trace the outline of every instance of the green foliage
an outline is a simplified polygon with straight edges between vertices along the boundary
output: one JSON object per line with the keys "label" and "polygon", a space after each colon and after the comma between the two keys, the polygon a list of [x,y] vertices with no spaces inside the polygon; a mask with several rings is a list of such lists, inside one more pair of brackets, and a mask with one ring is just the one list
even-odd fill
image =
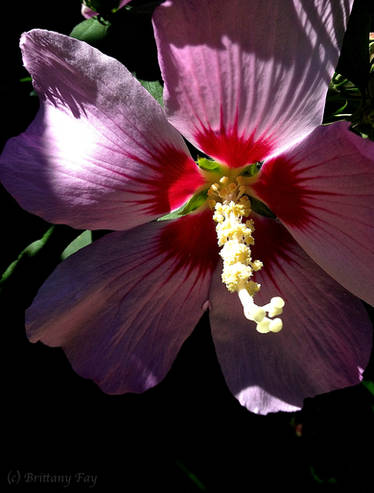
{"label": "green foliage", "polygon": [[324,484],[334,485],[338,482],[337,481],[335,477],[330,477],[325,479],[323,478],[318,474],[313,466],[310,466],[310,473],[313,479],[316,483],[321,485]]}
{"label": "green foliage", "polygon": [[74,27],[70,34],[71,37],[84,41],[94,46],[98,44],[107,36],[110,25],[111,25],[109,21],[105,21],[96,17],[92,17],[83,21]]}
{"label": "green foliage", "polygon": [[164,105],[163,100],[163,87],[161,83],[158,80],[150,81],[138,79],[139,81],[142,85],[156,100],[162,106]]}
{"label": "green foliage", "polygon": [[84,3],[85,5],[94,11],[104,15],[108,12],[115,11],[117,8],[120,2],[120,0],[85,0]]}
{"label": "green foliage", "polygon": [[25,307],[30,304],[37,291],[40,286],[54,269],[61,261],[61,256],[66,248],[77,236],[80,232],[64,225],[54,225],[49,227],[42,237],[28,245],[8,267],[3,274],[0,281],[0,295],[2,301],[16,297],[19,302],[20,307]]}
{"label": "green foliage", "polygon": [[368,44],[369,34],[371,28],[372,18],[374,14],[373,4],[372,0],[355,0],[343,42],[341,53],[336,71],[341,74],[355,84],[363,94],[368,83],[369,71],[369,48]]}
{"label": "green foliage", "polygon": [[201,491],[206,491],[206,487],[202,481],[192,472],[179,460],[176,460],[176,464],[196,487],[197,488]]}
{"label": "green foliage", "polygon": [[365,379],[362,383],[365,388],[374,396],[374,381],[366,380]]}
{"label": "green foliage", "polygon": [[86,230],[74,239],[65,249],[62,253],[61,255],[61,259],[64,260],[82,248],[86,247],[87,246],[92,243],[92,234],[90,230]]}
{"label": "green foliage", "polygon": [[374,140],[374,44],[369,42],[369,32],[374,29],[374,3],[370,0],[356,0],[349,21],[335,75],[330,84],[327,96],[323,123],[330,123],[341,120],[351,121],[351,130],[362,137]]}

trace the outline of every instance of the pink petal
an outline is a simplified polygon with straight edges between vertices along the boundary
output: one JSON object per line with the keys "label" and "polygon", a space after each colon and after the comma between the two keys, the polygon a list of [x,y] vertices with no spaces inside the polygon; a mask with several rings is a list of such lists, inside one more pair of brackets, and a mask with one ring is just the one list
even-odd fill
{"label": "pink petal", "polygon": [[339,51],[353,0],[339,0],[332,2],[320,0],[286,2],[282,0],[241,0],[234,2],[223,0],[169,0],[156,9],[153,19],[160,64],[165,83],[164,98],[169,119],[184,136],[207,154],[234,167],[261,160],[272,151],[301,138],[321,123],[327,89],[339,55]]}
{"label": "pink petal", "polygon": [[291,411],[301,407],[304,398],[359,383],[362,372],[369,360],[372,340],[372,327],[361,301],[351,295],[312,261],[279,223],[265,218],[257,218],[256,223],[254,257],[264,261],[264,268],[256,274],[255,279],[263,285],[255,298],[256,304],[266,304],[271,297],[281,295],[286,303],[282,316],[284,327],[278,334],[259,334],[252,323],[244,318],[241,305],[236,295],[230,295],[216,273],[211,290],[211,325],[218,358],[230,389],[243,405],[253,412],[264,414],[279,411]]}
{"label": "pink petal", "polygon": [[141,392],[155,385],[164,378],[184,341],[192,331],[204,310],[203,306],[207,300],[211,275],[217,262],[217,253],[215,249],[215,231],[210,211],[186,216],[176,221],[150,223],[126,232],[111,233],[65,260],[47,280],[40,290],[26,316],[28,336],[33,342],[40,340],[49,346],[62,346],[76,371],[83,377],[92,379],[107,393]]}
{"label": "pink petal", "polygon": [[281,156],[267,163],[263,166],[259,181],[254,188],[256,193],[276,214],[307,253],[329,274],[351,292],[369,303],[374,305],[374,156],[374,142],[360,138],[348,130],[348,123],[342,122],[317,129],[302,142]]}
{"label": "pink petal", "polygon": [[25,133],[8,141],[1,158],[0,177],[5,186],[24,208],[54,223],[65,223],[77,228],[127,229],[151,220],[182,205],[204,182],[181,137],[167,121],[163,109],[118,61],[104,55],[87,44],[72,38],[48,31],[35,30],[23,35],[21,43],[25,65],[33,77],[34,85],[44,100],[37,117]]}

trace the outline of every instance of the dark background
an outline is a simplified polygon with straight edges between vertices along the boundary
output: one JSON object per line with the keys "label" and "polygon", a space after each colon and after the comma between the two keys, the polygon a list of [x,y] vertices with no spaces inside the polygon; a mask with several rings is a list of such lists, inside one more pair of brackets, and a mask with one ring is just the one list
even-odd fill
{"label": "dark background", "polygon": [[[59,227],[50,246],[30,261],[28,257],[1,293],[2,361],[4,365],[1,382],[2,412],[1,425],[3,453],[1,482],[8,490],[65,491],[61,486],[44,483],[32,484],[11,484],[19,473],[71,475],[81,472],[97,476],[94,491],[157,491],[192,492],[205,491],[248,492],[265,490],[270,487],[289,488],[295,491],[374,491],[373,434],[374,397],[364,384],[306,400],[302,412],[257,416],[243,409],[227,389],[216,358],[210,332],[208,318],[206,314],[183,347],[166,379],[157,387],[141,395],[106,396],[93,383],[76,376],[61,350],[28,343],[24,331],[24,309],[31,301],[38,287],[55,265],[61,252],[77,233],[68,227]],[[31,121],[38,107],[38,97],[30,95],[31,83],[19,81],[28,75],[23,67],[18,47],[19,37],[23,31],[38,27],[69,34],[75,25],[82,21],[79,0],[64,2],[15,2],[3,8],[1,37],[2,77],[0,82],[1,114],[0,148],[8,138],[23,131]],[[159,78],[149,14],[133,14],[123,11],[117,13],[107,37],[97,44],[105,52],[118,58],[141,79],[154,80]],[[1,188],[1,273],[32,242],[39,239],[50,227],[48,223],[22,210],[5,191]],[[356,84],[365,86],[365,69],[358,59],[354,36],[345,44],[343,69],[363,74]],[[367,30],[369,2],[357,2],[359,25]],[[374,381],[373,357],[365,373],[365,380]],[[74,485],[77,490],[89,490],[87,485]]]}

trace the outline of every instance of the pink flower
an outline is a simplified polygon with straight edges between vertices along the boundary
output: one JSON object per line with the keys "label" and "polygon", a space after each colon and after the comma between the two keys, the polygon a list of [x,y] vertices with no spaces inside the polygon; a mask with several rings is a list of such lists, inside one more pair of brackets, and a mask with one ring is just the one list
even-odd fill
{"label": "pink flower", "polygon": [[[359,382],[371,350],[372,327],[360,298],[373,305],[374,229],[374,144],[351,133],[346,122],[320,127],[328,84],[336,65],[349,11],[346,1],[259,0],[228,2],[224,0],[168,1],[155,10],[154,27],[164,84],[165,112],[120,63],[80,41],[40,29],[22,35],[23,60],[43,101],[39,114],[26,132],[8,142],[1,158],[1,181],[23,207],[53,223],[65,223],[77,228],[116,230],[65,260],[45,282],[25,316],[30,340],[63,347],[75,370],[109,393],[142,392],[163,380],[180,348],[209,304],[211,328],[217,355],[229,388],[245,407],[259,413],[300,408],[304,398]],[[248,164],[266,161],[254,179],[239,177],[249,196],[262,200],[278,216],[276,220],[253,213],[255,227],[253,255],[264,263],[252,278],[262,286],[254,299],[265,305],[270,298],[280,296],[285,302],[281,333],[260,334],[255,323],[246,319],[238,294],[230,293],[221,280],[222,267],[217,244],[216,226],[207,202],[193,213],[171,221],[154,220],[181,206],[194,194],[209,190],[209,203],[218,206],[224,181],[236,181]],[[219,162],[219,173],[207,173],[196,166],[178,130],[199,149]],[[221,222],[216,208],[217,231]]]}
{"label": "pink flower", "polygon": [[[84,1],[82,2],[81,11],[82,15],[87,19],[88,19],[97,15],[99,13],[97,12],[86,5]],[[121,8],[131,1],[132,0],[121,0],[118,4],[117,10]]]}

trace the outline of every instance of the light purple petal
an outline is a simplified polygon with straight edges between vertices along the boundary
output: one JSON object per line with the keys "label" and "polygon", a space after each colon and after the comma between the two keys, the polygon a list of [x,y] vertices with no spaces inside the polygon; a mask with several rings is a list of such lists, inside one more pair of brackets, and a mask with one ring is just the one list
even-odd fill
{"label": "light purple petal", "polygon": [[121,0],[119,3],[118,9],[119,8],[121,8],[131,1],[132,0]]}
{"label": "light purple petal", "polygon": [[308,1],[260,0],[214,0],[169,0],[156,9],[153,19],[160,64],[165,83],[164,98],[169,119],[185,137],[206,153],[234,167],[262,159],[272,151],[301,138],[321,123],[328,84],[333,74],[353,0],[312,0]]}
{"label": "light purple petal", "polygon": [[347,122],[340,122],[317,129],[302,142],[274,160],[270,161],[263,166],[259,181],[254,188],[257,194],[273,211],[286,226],[294,237],[309,255],[328,273],[347,289],[374,306],[374,143],[367,139],[363,139],[349,131]]}
{"label": "light purple petal", "polygon": [[85,5],[82,2],[81,11],[82,16],[88,19],[97,15],[98,13]]}
{"label": "light purple petal", "polygon": [[34,86],[44,100],[37,117],[24,134],[9,140],[0,159],[0,178],[7,189],[24,208],[54,223],[65,223],[77,228],[90,229],[126,229],[148,221],[182,205],[203,182],[202,178],[182,138],[167,121],[163,109],[132,76],[123,65],[81,41],[49,31],[35,30],[22,35],[21,44],[25,65],[33,77]]}
{"label": "light purple petal", "polygon": [[62,346],[75,369],[81,376],[92,379],[107,393],[141,392],[155,385],[164,378],[184,341],[192,331],[203,312],[208,293],[212,273],[217,261],[216,255],[207,255],[210,249],[208,241],[215,241],[213,220],[205,213],[186,216],[173,222],[157,222],[140,226],[127,232],[111,233],[78,252],[59,265],[42,287],[26,315],[28,337],[33,342],[40,340],[49,346]]}
{"label": "light purple petal", "polygon": [[279,411],[291,411],[301,407],[304,398],[359,383],[362,372],[369,360],[372,340],[372,327],[362,303],[338,284],[311,260],[279,223],[265,218],[256,218],[254,258],[264,261],[264,268],[255,275],[256,281],[261,283],[261,289],[255,298],[256,304],[265,305],[273,296],[282,296],[286,302],[282,316],[284,327],[279,333],[260,334],[256,332],[254,324],[244,318],[238,297],[234,294],[229,294],[219,278],[219,272],[215,275],[210,293],[211,309],[211,327],[218,357],[229,388],[242,404],[252,411],[263,414]]}

